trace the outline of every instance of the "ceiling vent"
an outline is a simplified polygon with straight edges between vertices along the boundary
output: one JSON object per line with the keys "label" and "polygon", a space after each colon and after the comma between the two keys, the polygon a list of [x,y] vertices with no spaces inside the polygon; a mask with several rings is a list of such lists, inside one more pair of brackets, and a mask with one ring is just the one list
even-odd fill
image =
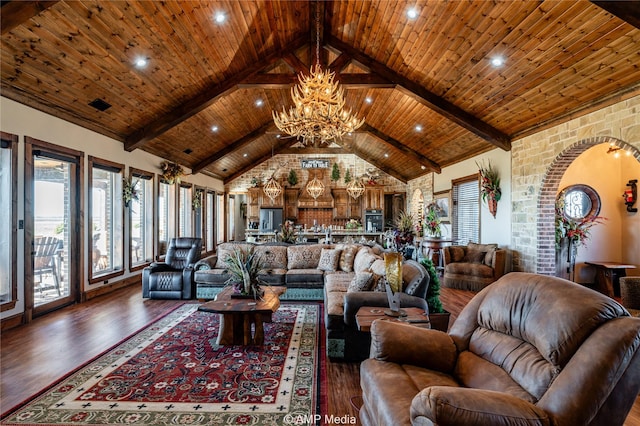
{"label": "ceiling vent", "polygon": [[184,150],[183,153],[187,154],[187,155],[192,153],[193,151],[192,149],[188,148]]}
{"label": "ceiling vent", "polygon": [[97,98],[96,99],[90,102],[89,105],[95,108],[100,111],[104,111],[110,108],[112,105],[101,99]]}

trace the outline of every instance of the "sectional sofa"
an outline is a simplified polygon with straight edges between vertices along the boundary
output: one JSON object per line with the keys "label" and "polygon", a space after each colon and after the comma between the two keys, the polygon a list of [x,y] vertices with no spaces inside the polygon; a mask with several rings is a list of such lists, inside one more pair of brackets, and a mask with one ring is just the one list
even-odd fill
{"label": "sectional sofa", "polygon": [[[236,249],[248,250],[252,245],[255,251],[261,258],[263,268],[258,277],[269,285],[286,286],[287,292],[281,296],[281,300],[309,300],[324,301],[324,315],[327,338],[327,354],[333,358],[363,359],[368,356],[369,334],[357,332],[355,313],[362,304],[377,306],[388,306],[383,278],[385,274],[383,257],[384,251],[380,245],[346,244],[295,244],[273,243],[261,244],[228,242],[220,244],[215,255],[202,259],[195,264],[196,298],[203,300],[213,299],[224,287],[230,276],[224,259]],[[428,274],[421,264],[408,260],[403,263],[403,306],[418,306],[426,309],[425,298],[429,280]]]}

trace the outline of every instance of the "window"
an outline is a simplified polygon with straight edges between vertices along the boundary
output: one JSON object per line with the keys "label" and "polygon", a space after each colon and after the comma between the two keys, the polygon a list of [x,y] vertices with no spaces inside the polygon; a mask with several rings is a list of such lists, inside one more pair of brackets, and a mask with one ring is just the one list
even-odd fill
{"label": "window", "polygon": [[205,230],[206,236],[205,240],[206,252],[213,252],[215,248],[215,192],[207,191],[205,199]]}
{"label": "window", "polygon": [[228,232],[227,241],[231,241],[235,240],[235,197],[231,195],[228,199],[228,209],[226,215],[228,219]]}
{"label": "window", "polygon": [[2,303],[2,311],[14,308],[17,297],[17,272],[15,266],[16,261],[17,235],[13,225],[17,216],[17,152],[18,136],[2,132],[0,150],[0,194],[3,194],[0,198],[0,303]]}
{"label": "window", "polygon": [[182,184],[179,186],[178,227],[179,230],[178,235],[180,237],[193,237],[192,208],[192,186],[188,184]]}
{"label": "window", "polygon": [[479,243],[479,216],[480,204],[479,183],[477,174],[457,180],[452,183],[453,189],[452,193],[453,205],[452,230],[454,244],[460,244],[465,245],[470,241]]}
{"label": "window", "polygon": [[203,204],[204,198],[204,188],[195,187],[193,193],[192,203],[193,217],[193,224],[194,232],[193,236],[198,238],[202,238],[204,243],[203,244],[202,250],[206,250],[206,242],[203,234],[204,224],[204,214],[203,216],[204,208]]}
{"label": "window", "polygon": [[97,282],[112,276],[124,274],[123,223],[123,217],[122,182],[124,165],[111,162],[89,156],[89,181],[91,186],[89,194],[89,213],[90,221],[89,228],[90,248],[90,282]]}
{"label": "window", "polygon": [[129,179],[136,193],[137,197],[132,199],[129,204],[130,230],[130,269],[135,270],[153,261],[153,192],[153,174],[136,169],[130,168],[129,173]]}
{"label": "window", "polygon": [[221,243],[224,242],[224,194],[217,194],[216,207],[216,217],[217,223],[216,229],[217,235],[217,243]]}
{"label": "window", "polygon": [[173,186],[166,181],[162,180],[159,182],[158,195],[158,257],[165,256],[168,246],[169,239],[174,237],[174,227],[171,225],[174,223],[175,207],[175,192],[172,190]]}

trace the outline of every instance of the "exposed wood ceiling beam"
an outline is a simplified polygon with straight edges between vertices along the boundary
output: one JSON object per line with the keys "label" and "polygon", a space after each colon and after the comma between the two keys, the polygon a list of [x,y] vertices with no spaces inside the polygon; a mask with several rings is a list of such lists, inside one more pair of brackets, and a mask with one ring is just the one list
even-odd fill
{"label": "exposed wood ceiling beam", "polygon": [[238,89],[238,83],[268,67],[278,60],[287,52],[294,51],[309,41],[305,38],[300,38],[286,47],[285,52],[280,51],[270,54],[260,61],[256,62],[253,66],[214,86],[200,93],[193,98],[180,105],[168,113],[156,119],[152,122],[136,131],[127,137],[125,143],[125,150],[130,151],[140,147],[146,142],[151,140],[205,109],[221,97],[233,92]]}
{"label": "exposed wood ceiling beam", "polygon": [[370,156],[364,151],[359,149],[352,144],[348,146],[346,144],[342,147],[359,157],[363,160],[369,163],[393,177],[397,179],[403,183],[407,183],[408,178],[398,172],[397,170],[389,168],[387,165]]}
{"label": "exposed wood ceiling beam", "polygon": [[318,148],[308,147],[304,148],[292,147],[286,147],[276,152],[276,154],[303,155],[333,155],[352,154],[352,152],[344,148]]}
{"label": "exposed wood ceiling beam", "polygon": [[401,151],[405,155],[437,173],[441,173],[441,169],[440,165],[430,159],[415,151],[400,142],[366,123],[359,129],[367,132],[378,139],[391,146]]}
{"label": "exposed wood ceiling beam", "polygon": [[420,85],[398,74],[383,64],[378,62],[331,35],[326,35],[325,42],[340,52],[349,54],[352,58],[375,73],[398,85],[398,89],[411,96],[419,102],[493,144],[505,150],[511,150],[510,138],[505,134],[474,116],[442,98],[429,91]]}
{"label": "exposed wood ceiling beam", "polygon": [[[297,75],[293,74],[278,74],[267,73],[253,75],[238,83],[238,88],[266,88],[270,89],[287,88],[299,82]],[[348,88],[395,88],[397,85],[376,74],[350,74],[336,74],[336,79],[340,82],[341,86]]]}
{"label": "exposed wood ceiling beam", "polygon": [[640,2],[636,1],[608,1],[610,0],[602,1],[596,1],[592,0],[592,3],[621,19],[638,29],[640,29]]}
{"label": "exposed wood ceiling beam", "polygon": [[[225,185],[253,169],[269,159],[273,158],[273,154],[269,152],[257,160],[250,163],[226,178],[223,182]],[[296,143],[296,139],[281,138],[274,146],[274,152],[278,152],[279,150],[287,148]]]}
{"label": "exposed wood ceiling beam", "polygon": [[22,24],[58,2],[59,1],[11,1],[7,2],[3,2],[1,9],[0,18],[1,34],[4,35],[16,27]]}
{"label": "exposed wood ceiling beam", "polygon": [[237,150],[241,149],[266,133],[270,129],[275,127],[273,122],[269,121],[257,129],[237,140],[227,145],[222,149],[192,167],[192,173],[195,174],[201,171],[209,165],[220,159],[230,153]]}
{"label": "exposed wood ceiling beam", "polygon": [[297,74],[302,73],[308,73],[308,68],[293,52],[289,52],[283,55],[282,59],[295,73],[294,77],[297,79]]}

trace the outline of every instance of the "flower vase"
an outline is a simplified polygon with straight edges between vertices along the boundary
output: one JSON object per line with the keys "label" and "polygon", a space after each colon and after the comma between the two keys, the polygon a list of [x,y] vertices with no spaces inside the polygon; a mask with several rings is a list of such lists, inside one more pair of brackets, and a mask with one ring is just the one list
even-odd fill
{"label": "flower vase", "polygon": [[488,206],[490,212],[494,218],[496,217],[497,209],[497,205],[498,203],[495,196],[494,195],[490,195],[487,200]]}

